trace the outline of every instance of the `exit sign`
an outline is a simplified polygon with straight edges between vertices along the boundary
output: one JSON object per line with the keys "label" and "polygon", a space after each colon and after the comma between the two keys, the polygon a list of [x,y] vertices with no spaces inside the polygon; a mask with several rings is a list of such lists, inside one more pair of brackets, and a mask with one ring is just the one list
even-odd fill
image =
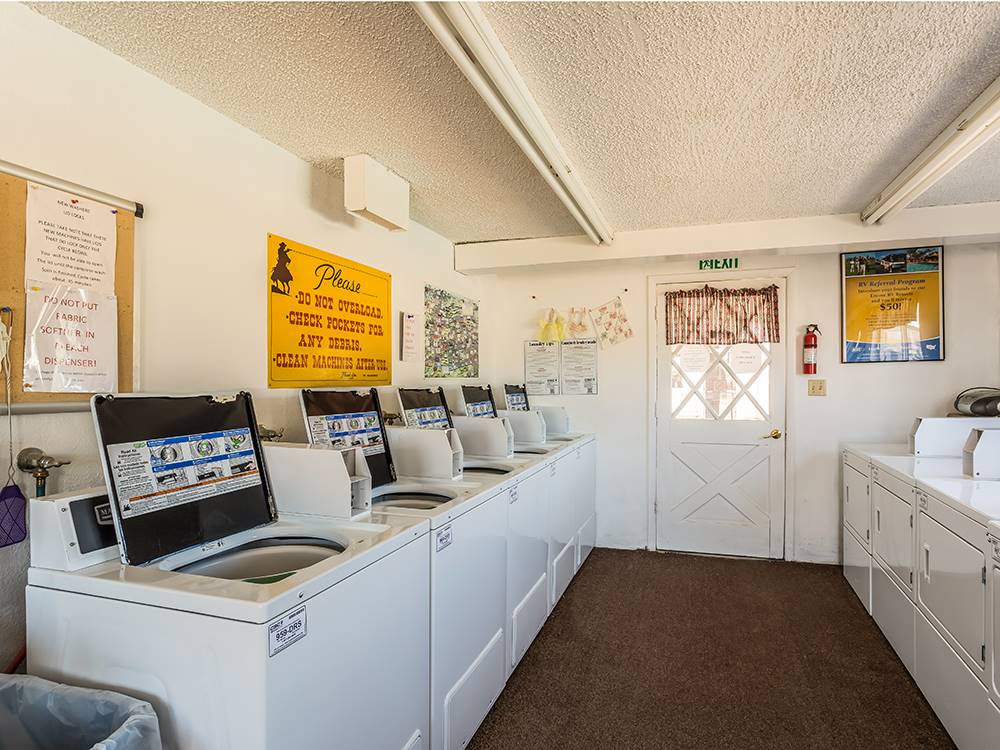
{"label": "exit sign", "polygon": [[699,270],[734,270],[739,268],[739,258],[734,257],[732,258],[712,258],[699,260]]}

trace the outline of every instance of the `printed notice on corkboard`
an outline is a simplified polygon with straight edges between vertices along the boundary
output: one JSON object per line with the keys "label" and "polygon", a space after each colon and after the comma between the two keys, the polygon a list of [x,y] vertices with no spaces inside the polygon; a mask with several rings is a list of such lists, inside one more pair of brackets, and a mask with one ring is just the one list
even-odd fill
{"label": "printed notice on corkboard", "polygon": [[392,355],[391,307],[391,276],[387,273],[270,233],[267,238],[268,340],[268,382],[270,387],[365,386],[390,384]]}

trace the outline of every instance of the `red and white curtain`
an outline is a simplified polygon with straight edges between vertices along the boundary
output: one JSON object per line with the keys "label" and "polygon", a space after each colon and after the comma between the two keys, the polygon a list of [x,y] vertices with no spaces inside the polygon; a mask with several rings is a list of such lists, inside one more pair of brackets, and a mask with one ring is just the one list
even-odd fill
{"label": "red and white curtain", "polygon": [[778,287],[774,285],[764,288],[720,289],[707,286],[700,289],[666,292],[666,344],[694,344],[727,345],[746,343],[780,342],[778,310]]}

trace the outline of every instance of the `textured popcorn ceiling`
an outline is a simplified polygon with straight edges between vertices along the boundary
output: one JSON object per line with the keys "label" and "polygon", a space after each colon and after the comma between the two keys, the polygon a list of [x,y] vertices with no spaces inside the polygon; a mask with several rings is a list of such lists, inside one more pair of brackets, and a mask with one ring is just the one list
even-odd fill
{"label": "textured popcorn ceiling", "polygon": [[[483,7],[595,199],[617,231],[858,211],[1000,73],[1000,4],[903,3],[491,3]],[[321,168],[339,172],[342,156],[366,151],[412,183],[412,217],[456,242],[580,233],[578,227],[407,4],[235,4],[43,3],[32,6]],[[924,205],[997,199],[1000,149],[995,143],[967,162],[921,200]]]}
{"label": "textured popcorn ceiling", "polygon": [[[765,3],[755,4],[488,3],[485,12],[594,197],[616,229],[638,229],[859,211],[889,182],[1000,73],[1000,4]],[[961,193],[973,200],[989,200],[984,173]],[[941,191],[942,201],[959,192]]]}
{"label": "textured popcorn ceiling", "polygon": [[1000,136],[994,136],[991,140],[958,166],[928,191],[918,198],[912,205],[917,206],[928,206],[996,201],[1000,201]]}
{"label": "textured popcorn ceiling", "polygon": [[578,226],[407,3],[371,3],[40,3],[31,7],[117,54],[313,164],[340,174],[344,155],[368,153],[411,183],[411,216],[454,241],[575,234]]}

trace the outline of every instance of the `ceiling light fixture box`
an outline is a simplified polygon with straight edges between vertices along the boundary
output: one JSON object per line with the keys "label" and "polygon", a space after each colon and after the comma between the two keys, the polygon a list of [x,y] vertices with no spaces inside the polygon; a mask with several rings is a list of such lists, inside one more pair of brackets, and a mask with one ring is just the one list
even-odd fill
{"label": "ceiling light fixture box", "polygon": [[409,227],[409,183],[366,154],[344,157],[344,205],[348,212],[373,222],[391,231],[406,231]]}

